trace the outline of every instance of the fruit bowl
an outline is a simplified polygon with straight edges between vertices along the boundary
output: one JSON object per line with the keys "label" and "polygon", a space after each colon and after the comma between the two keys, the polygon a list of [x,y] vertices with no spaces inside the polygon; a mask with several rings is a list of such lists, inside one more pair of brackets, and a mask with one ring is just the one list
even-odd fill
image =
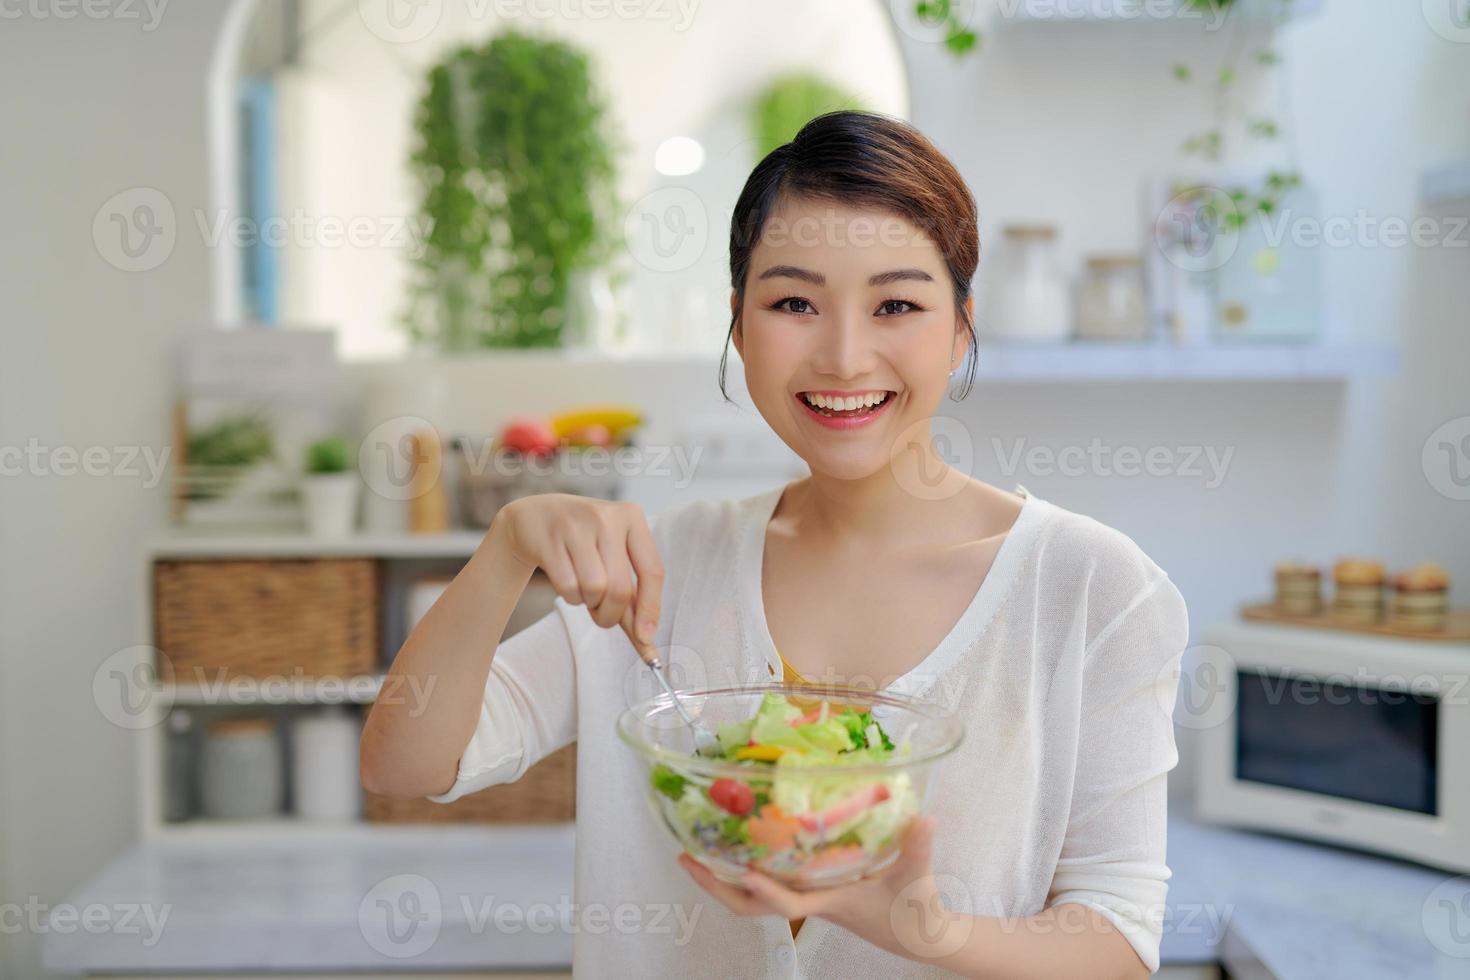
{"label": "fruit bowl", "polygon": [[963,724],[935,703],[896,694],[839,686],[775,684],[680,691],[679,698],[686,710],[720,737],[721,757],[695,756],[691,729],[683,723],[669,694],[663,693],[623,711],[616,724],[618,736],[640,757],[643,792],[653,812],[686,851],[724,881],[738,885],[747,868],[761,871],[792,889],[813,890],[857,881],[890,865],[899,857],[904,830],[913,817],[926,813],[941,761],[961,743]]}

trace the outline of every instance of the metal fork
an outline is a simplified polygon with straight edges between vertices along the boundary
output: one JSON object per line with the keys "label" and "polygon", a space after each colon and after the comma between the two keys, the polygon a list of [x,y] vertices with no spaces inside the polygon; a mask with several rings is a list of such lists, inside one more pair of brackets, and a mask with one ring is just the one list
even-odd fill
{"label": "metal fork", "polygon": [[652,645],[638,650],[639,656],[651,669],[659,684],[672,701],[677,712],[681,718],[690,728],[694,738],[696,754],[703,756],[723,756],[723,751],[715,735],[705,726],[690,715],[665,675],[664,663]]}

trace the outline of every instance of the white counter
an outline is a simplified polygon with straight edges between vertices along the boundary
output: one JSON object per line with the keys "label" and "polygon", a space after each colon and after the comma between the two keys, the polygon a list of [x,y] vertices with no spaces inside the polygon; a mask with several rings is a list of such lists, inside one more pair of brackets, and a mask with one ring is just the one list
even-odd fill
{"label": "white counter", "polygon": [[[565,827],[352,829],[247,846],[204,837],[137,844],[66,902],[72,907],[143,905],[168,914],[160,934],[151,935],[142,916],[138,933],[50,931],[45,938],[45,963],[54,971],[92,974],[183,971],[203,973],[568,969],[576,928],[614,928],[609,910],[577,910],[572,903],[573,829]],[[1173,869],[1162,955],[1165,966],[1223,962],[1236,977],[1317,980],[1470,978],[1470,880],[1391,860],[1254,834],[1207,828],[1177,817],[1170,822],[1169,861]]]}

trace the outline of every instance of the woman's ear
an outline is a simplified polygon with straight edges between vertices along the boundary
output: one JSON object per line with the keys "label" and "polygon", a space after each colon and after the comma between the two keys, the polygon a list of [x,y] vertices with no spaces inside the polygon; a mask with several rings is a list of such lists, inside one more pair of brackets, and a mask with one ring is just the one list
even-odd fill
{"label": "woman's ear", "polygon": [[[732,335],[732,341],[738,355],[743,359],[743,333],[740,322],[737,318],[733,324]],[[736,292],[732,290],[730,302],[732,317],[734,317],[737,309],[738,299]]]}
{"label": "woman's ear", "polygon": [[970,345],[970,331],[966,326],[966,320],[973,325],[974,319],[974,298],[973,293],[964,300],[964,306],[967,317],[956,322],[956,332],[952,351],[953,363],[957,366],[962,363]]}

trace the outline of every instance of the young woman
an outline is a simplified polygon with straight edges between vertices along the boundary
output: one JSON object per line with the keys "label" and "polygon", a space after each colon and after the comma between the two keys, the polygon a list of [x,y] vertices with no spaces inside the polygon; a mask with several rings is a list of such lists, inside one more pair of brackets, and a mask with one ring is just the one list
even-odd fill
{"label": "young woman", "polygon": [[[476,554],[403,645],[390,674],[433,691],[427,710],[386,700],[373,707],[362,738],[362,780],[373,792],[447,800],[519,777],[541,757],[578,741],[576,905],[589,916],[574,938],[576,975],[618,977],[1142,977],[1157,968],[1165,886],[1165,780],[1177,757],[1170,718],[1187,627],[1184,603],[1168,577],[1125,535],[1024,492],[996,489],[953,469],[932,445],[932,418],[966,352],[976,353],[970,284],[978,262],[976,204],[954,166],[911,126],[876,114],[841,112],[820,116],[757,165],[740,196],[731,227],[732,320],[728,339],[740,353],[751,398],[768,425],[810,466],[810,476],[745,500],[684,503],[648,522],[638,506],[555,494],[519,499],[499,512]],[[637,759],[614,737],[614,718],[648,679],[633,645],[652,644],[690,686],[766,681],[775,676],[862,685],[935,698],[964,717],[968,736],[944,767],[929,816],[909,825],[902,859],[881,875],[838,889],[797,894],[754,872],[743,889],[720,882],[675,847],[647,811]],[[542,568],[559,594],[554,612],[494,647],[535,568]],[[609,926],[621,906],[627,929]]]}

